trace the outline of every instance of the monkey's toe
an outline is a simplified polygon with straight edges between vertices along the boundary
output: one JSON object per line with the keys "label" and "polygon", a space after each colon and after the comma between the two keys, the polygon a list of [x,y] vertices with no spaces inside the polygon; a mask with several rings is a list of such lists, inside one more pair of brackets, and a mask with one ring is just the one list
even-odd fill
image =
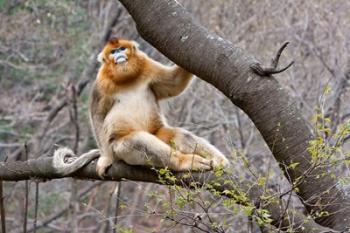
{"label": "monkey's toe", "polygon": [[221,167],[225,168],[229,167],[230,164],[228,159],[225,157],[221,157],[215,158],[214,156],[213,161],[213,168],[216,168]]}
{"label": "monkey's toe", "polygon": [[110,159],[106,157],[99,157],[96,167],[97,174],[103,179],[105,176],[108,169],[108,168],[112,166],[113,160]]}
{"label": "monkey's toe", "polygon": [[185,165],[186,166],[188,170],[202,171],[211,170],[212,168],[212,160],[209,160],[202,157],[198,155],[194,154],[190,155],[189,154],[189,159]]}
{"label": "monkey's toe", "polygon": [[106,175],[107,169],[112,165],[105,167],[100,167],[96,168],[97,173],[100,178],[104,179],[104,178]]}

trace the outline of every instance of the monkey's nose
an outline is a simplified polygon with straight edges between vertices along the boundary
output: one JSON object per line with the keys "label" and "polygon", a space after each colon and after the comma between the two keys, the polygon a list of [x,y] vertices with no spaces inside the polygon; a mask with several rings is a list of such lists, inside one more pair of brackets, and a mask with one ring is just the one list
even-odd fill
{"label": "monkey's nose", "polygon": [[127,60],[127,58],[123,56],[119,56],[115,58],[115,62],[116,64],[120,64],[126,62]]}

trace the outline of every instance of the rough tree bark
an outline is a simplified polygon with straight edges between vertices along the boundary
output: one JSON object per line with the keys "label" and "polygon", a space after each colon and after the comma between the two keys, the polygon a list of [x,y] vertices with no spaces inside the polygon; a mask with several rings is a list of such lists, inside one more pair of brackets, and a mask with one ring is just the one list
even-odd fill
{"label": "rough tree bark", "polygon": [[[215,86],[250,117],[258,129],[287,176],[293,182],[303,176],[303,180],[298,186],[298,195],[303,200],[308,212],[326,211],[330,214],[315,220],[322,225],[339,230],[349,229],[350,213],[350,198],[337,185],[338,180],[327,175],[328,171],[325,167],[316,169],[304,176],[310,165],[311,158],[307,151],[308,143],[314,136],[307,122],[300,113],[294,100],[273,77],[261,77],[251,72],[250,66],[258,62],[254,57],[232,43],[211,33],[206,29],[196,23],[191,16],[176,0],[155,0],[151,1],[135,0],[120,0],[132,16],[136,23],[138,31],[142,37],[173,61],[199,77]],[[300,163],[295,169],[286,169],[290,163]]]}
{"label": "rough tree bark", "polygon": [[[266,203],[260,201],[259,205],[270,212],[273,225],[284,231],[291,230],[296,233],[339,233],[339,231],[334,231],[328,228],[319,225],[311,219],[307,219],[301,212],[291,208],[285,203],[277,197]],[[242,193],[246,193],[249,200],[248,202],[240,200],[236,202],[242,205],[251,206],[251,203],[258,202],[260,196],[264,193],[261,187],[248,182],[240,182],[238,178],[233,175],[225,175],[219,178],[215,176],[213,172],[208,172],[204,173],[191,173],[191,175],[180,173],[175,173],[179,185],[190,187],[191,183],[195,182],[198,186],[210,183],[220,183],[221,185],[215,187],[216,191],[222,192],[226,190]],[[0,162],[0,180],[11,181],[34,179],[46,180],[62,178],[65,177],[56,172],[52,165],[52,158],[48,157],[15,162],[11,161],[7,162]],[[138,166],[131,166],[121,162],[112,164],[114,165],[108,171],[104,180],[119,181],[123,179],[146,182],[159,183],[164,183],[160,181],[157,172],[146,167]],[[101,180],[96,171],[96,167],[95,162],[91,162],[90,164],[69,176],[79,179],[84,179]],[[232,184],[226,184],[228,180],[232,181]]]}

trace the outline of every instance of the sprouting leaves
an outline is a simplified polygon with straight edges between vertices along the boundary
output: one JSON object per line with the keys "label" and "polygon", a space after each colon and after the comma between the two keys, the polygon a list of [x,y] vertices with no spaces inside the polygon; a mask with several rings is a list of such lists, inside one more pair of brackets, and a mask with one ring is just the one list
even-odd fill
{"label": "sprouting leaves", "polygon": [[257,182],[257,185],[261,186],[265,186],[267,179],[266,177],[260,177]]}
{"label": "sprouting leaves", "polygon": [[256,220],[259,225],[263,225],[268,224],[272,222],[271,216],[268,211],[269,210],[263,209],[256,209],[257,213]]}
{"label": "sprouting leaves", "polygon": [[289,164],[287,168],[293,170],[300,164],[299,162],[296,162]]}
{"label": "sprouting leaves", "polygon": [[158,175],[159,181],[163,184],[175,184],[176,180],[177,180],[176,178],[167,167],[163,168],[162,168],[158,170]]}

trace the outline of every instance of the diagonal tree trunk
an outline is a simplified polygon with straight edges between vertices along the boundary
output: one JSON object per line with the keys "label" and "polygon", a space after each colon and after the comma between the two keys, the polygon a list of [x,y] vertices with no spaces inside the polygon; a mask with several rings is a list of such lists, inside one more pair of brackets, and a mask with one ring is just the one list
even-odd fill
{"label": "diagonal tree trunk", "polygon": [[[132,16],[142,37],[173,61],[216,87],[251,118],[270,148],[275,158],[279,162],[287,177],[293,182],[302,177],[302,181],[298,186],[298,194],[303,201],[307,209],[311,213],[326,211],[329,215],[315,219],[320,225],[331,227],[338,230],[345,230],[349,228],[350,214],[350,198],[337,185],[338,180],[327,175],[328,169],[324,167],[314,169],[306,175],[303,174],[311,167],[311,157],[307,151],[308,143],[313,137],[311,129],[307,122],[302,116],[294,100],[279,84],[273,77],[260,77],[251,72],[250,66],[257,62],[255,58],[230,42],[210,33],[203,27],[195,23],[190,14],[174,0],[155,0],[151,1],[137,0],[120,0]],[[295,169],[287,169],[291,163],[300,163]]]}

